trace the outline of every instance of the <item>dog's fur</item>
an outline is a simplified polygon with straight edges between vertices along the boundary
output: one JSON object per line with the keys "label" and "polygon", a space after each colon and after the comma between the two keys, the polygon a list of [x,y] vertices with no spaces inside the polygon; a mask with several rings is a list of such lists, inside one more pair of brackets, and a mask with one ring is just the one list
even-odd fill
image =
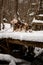
{"label": "dog's fur", "polygon": [[14,19],[11,21],[11,25],[13,25],[13,32],[15,30],[22,31],[24,29],[26,32],[28,29],[28,24],[27,23],[23,23],[17,20],[18,19]]}

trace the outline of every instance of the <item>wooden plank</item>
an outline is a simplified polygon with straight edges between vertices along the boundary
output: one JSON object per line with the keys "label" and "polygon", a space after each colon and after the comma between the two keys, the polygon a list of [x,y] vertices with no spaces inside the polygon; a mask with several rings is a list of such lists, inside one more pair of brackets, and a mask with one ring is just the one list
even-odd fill
{"label": "wooden plank", "polygon": [[[8,38],[8,39],[2,39],[3,40],[7,41],[8,44],[12,43],[11,44],[27,45],[27,46],[40,47],[43,48],[43,42],[36,42],[36,41],[24,41],[24,40],[21,41],[21,40],[15,40],[15,39]],[[0,39],[1,40],[1,39]]]}
{"label": "wooden plank", "polygon": [[27,41],[21,40],[23,41],[12,39],[7,39],[8,41],[8,43],[16,44],[23,45],[31,46],[38,47],[42,47],[43,49],[43,42],[39,42],[31,41]]}

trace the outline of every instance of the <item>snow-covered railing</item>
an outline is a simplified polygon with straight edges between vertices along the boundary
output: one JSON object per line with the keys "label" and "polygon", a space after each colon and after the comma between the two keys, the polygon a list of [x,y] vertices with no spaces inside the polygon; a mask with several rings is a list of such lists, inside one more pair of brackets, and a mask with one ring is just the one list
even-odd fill
{"label": "snow-covered railing", "polygon": [[12,33],[8,32],[0,33],[0,38],[9,38],[21,40],[30,41],[34,41],[43,42],[43,31],[38,32],[37,30],[37,32],[33,31],[31,33],[29,32],[10,32]]}
{"label": "snow-covered railing", "polygon": [[39,14],[38,16],[43,17],[43,14]]}
{"label": "snow-covered railing", "polygon": [[[33,19],[32,24],[35,23],[43,23],[43,20],[38,20],[34,18]],[[41,16],[41,15],[40,14],[40,16]]]}

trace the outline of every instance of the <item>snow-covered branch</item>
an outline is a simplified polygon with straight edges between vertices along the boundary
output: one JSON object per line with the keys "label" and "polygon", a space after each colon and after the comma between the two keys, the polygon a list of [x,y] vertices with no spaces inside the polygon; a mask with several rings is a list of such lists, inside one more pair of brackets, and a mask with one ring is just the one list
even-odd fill
{"label": "snow-covered branch", "polygon": [[9,62],[9,65],[16,65],[17,62],[24,62],[24,60],[18,59],[10,55],[6,54],[0,54],[0,60],[6,61]]}

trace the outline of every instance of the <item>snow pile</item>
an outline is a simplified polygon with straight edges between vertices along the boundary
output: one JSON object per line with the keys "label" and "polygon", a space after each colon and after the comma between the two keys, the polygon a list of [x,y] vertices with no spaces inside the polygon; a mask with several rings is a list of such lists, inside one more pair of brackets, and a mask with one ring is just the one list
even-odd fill
{"label": "snow pile", "polygon": [[4,23],[5,28],[3,29],[2,30],[3,26],[1,23],[1,29],[0,33],[9,31],[9,32],[13,31],[13,28],[11,28],[11,25],[7,23]]}
{"label": "snow pile", "polygon": [[34,57],[38,56],[39,55],[43,52],[43,48],[35,47],[34,51],[35,55]]}
{"label": "snow pile", "polygon": [[42,17],[43,15],[43,14],[41,14],[37,15]]}
{"label": "snow pile", "polygon": [[43,20],[38,20],[34,18],[33,19],[32,23],[43,23]]}
{"label": "snow pile", "polygon": [[0,54],[0,60],[3,60],[9,62],[9,65],[16,65],[15,61],[13,60],[12,56],[3,54]]}
{"label": "snow pile", "polygon": [[12,32],[7,32],[9,31],[2,33],[0,33],[0,38],[9,38],[21,40],[30,41],[34,41],[43,42],[43,31],[39,32],[36,32],[34,31],[30,33],[31,32],[14,32],[16,31]]}
{"label": "snow pile", "polygon": [[26,31],[28,32],[23,31],[19,32],[19,31],[16,32],[15,30],[13,33],[13,29],[10,25],[10,24],[5,23],[5,29],[0,31],[0,38],[10,38],[15,39],[28,41],[32,41],[43,42],[43,31],[30,31],[32,32]]}
{"label": "snow pile", "polygon": [[9,65],[16,65],[17,62],[24,62],[24,60],[16,58],[10,55],[6,54],[0,54],[0,60],[9,62]]}

